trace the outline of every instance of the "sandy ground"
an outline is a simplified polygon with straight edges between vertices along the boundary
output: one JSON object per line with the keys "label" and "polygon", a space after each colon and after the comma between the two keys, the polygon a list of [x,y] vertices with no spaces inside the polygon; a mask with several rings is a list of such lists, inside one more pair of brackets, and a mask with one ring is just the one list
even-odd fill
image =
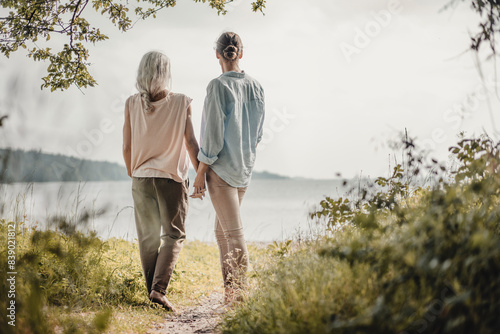
{"label": "sandy ground", "polygon": [[219,293],[213,293],[212,295],[200,301],[199,305],[179,309],[175,314],[167,314],[163,322],[155,323],[152,329],[147,332],[149,334],[189,334],[194,333],[198,334],[205,333],[218,333],[216,328],[219,323],[222,313],[222,308],[223,295]]}

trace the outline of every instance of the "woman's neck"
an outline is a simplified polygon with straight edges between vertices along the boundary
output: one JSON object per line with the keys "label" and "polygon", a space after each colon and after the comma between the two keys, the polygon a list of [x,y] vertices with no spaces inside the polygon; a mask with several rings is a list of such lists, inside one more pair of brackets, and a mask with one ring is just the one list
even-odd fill
{"label": "woman's neck", "polygon": [[221,61],[221,66],[223,74],[224,73],[232,71],[237,72],[241,72],[240,68],[239,67],[239,63],[235,61],[236,62],[225,62]]}

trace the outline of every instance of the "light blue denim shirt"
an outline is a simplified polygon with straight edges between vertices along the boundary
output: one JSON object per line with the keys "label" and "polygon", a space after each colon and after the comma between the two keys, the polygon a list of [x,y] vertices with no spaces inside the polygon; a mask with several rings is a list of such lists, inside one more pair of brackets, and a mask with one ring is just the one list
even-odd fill
{"label": "light blue denim shirt", "polygon": [[256,156],[256,148],[262,137],[265,112],[264,93],[262,86],[254,79],[245,73],[231,71],[223,74],[210,82],[207,88],[207,95],[204,102],[201,130],[200,149],[198,156],[199,161],[209,165],[213,171],[231,186],[236,187],[245,187],[249,184]]}

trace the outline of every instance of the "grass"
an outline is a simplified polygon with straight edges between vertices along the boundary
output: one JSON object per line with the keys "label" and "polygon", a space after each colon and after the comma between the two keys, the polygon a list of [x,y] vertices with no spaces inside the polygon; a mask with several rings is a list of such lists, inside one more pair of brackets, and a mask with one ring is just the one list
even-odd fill
{"label": "grass", "polygon": [[[151,328],[152,323],[161,321],[164,317],[165,312],[160,309],[141,307],[127,307],[119,306],[112,309],[112,314],[103,331],[110,333],[143,333]],[[50,328],[53,332],[76,333],[89,333],[100,332],[96,325],[96,316],[103,310],[93,309],[75,309],[53,306],[48,308]]]}
{"label": "grass", "polygon": [[[43,333],[97,333],[101,332],[116,333],[141,333],[150,329],[155,322],[161,322],[166,312],[148,301],[141,265],[137,240],[132,242],[114,238],[102,240],[92,232],[80,232],[88,230],[90,216],[75,207],[71,216],[54,216],[47,222],[48,230],[40,229],[37,224],[28,226],[21,221],[16,224],[0,219],[0,267],[7,267],[7,249],[9,225],[15,226],[16,278],[16,327],[8,326],[5,316],[0,319],[0,333],[24,332]],[[167,292],[169,300],[179,307],[191,306],[214,292],[223,292],[217,245],[196,241],[187,241],[180,255]],[[10,300],[7,296],[8,288],[6,271],[0,271],[0,307],[7,307]],[[262,254],[262,246],[257,244],[249,246],[253,262]],[[20,202],[14,203],[18,219],[27,218],[23,213],[24,202]]]}
{"label": "grass", "polygon": [[[25,332],[34,333],[143,333],[152,328],[153,324],[162,321],[166,314],[164,310],[148,301],[140,260],[137,241],[132,242],[114,238],[103,241],[92,234],[84,234],[77,231],[61,219],[58,227],[52,230],[41,231],[36,227],[26,227],[22,222],[16,225],[16,322],[16,328],[6,325],[4,316],[0,323],[1,333]],[[167,292],[168,297],[175,305],[183,307],[192,306],[205,297],[215,292],[223,293],[218,250],[217,245],[198,241],[185,242]],[[266,252],[263,246],[258,244],[250,244],[249,248],[252,262],[257,262]],[[1,307],[7,307],[9,301],[7,297],[6,271],[1,271]],[[0,220],[0,245],[7,245],[8,225],[15,225],[4,220]],[[2,248],[0,252],[0,260],[2,267],[7,265],[7,248]]]}
{"label": "grass", "polygon": [[[251,274],[251,287],[242,306],[237,308],[226,316],[222,329],[223,333],[322,333],[333,315],[342,315],[346,316],[358,313],[368,308],[375,297],[367,298],[367,290],[374,279],[373,274],[361,266],[352,268],[347,264],[332,258],[319,255],[319,251],[324,244],[325,240],[319,240],[302,242],[295,241],[289,244],[286,252],[282,249],[283,244],[268,249],[260,264],[255,264],[254,270]],[[355,296],[365,296],[362,299]]]}
{"label": "grass", "polygon": [[[416,163],[408,173],[399,164],[390,178],[377,178],[375,189],[366,189],[361,198],[352,203],[345,199],[325,199],[314,216],[326,219],[328,232],[305,241],[297,240],[274,244],[269,248],[267,258],[252,272],[252,282],[244,303],[226,315],[221,328],[223,333],[289,334],[326,333],[497,333],[500,326],[500,219],[500,146],[488,139],[461,140],[451,151],[457,159],[458,165],[448,182],[441,181],[427,188],[411,187],[405,178],[409,175],[417,175],[422,165],[409,154],[408,160]],[[440,165],[436,163],[432,170],[441,170]]]}
{"label": "grass", "polygon": [[[26,227],[21,223],[17,224],[16,237],[16,295],[17,316],[16,323],[16,332],[22,331],[44,333],[60,332],[77,333],[96,333],[104,331],[111,333],[142,333],[164,317],[165,311],[149,303],[143,278],[137,242],[131,242],[119,239],[111,239],[104,241],[92,234],[88,235],[76,231],[63,221],[59,221],[59,227],[55,230],[41,231],[36,228]],[[215,291],[222,291],[222,279],[220,279],[218,250],[216,245],[196,241],[186,242],[178,262],[167,293],[170,300],[179,306],[189,306]],[[6,273],[2,272],[1,294],[0,303],[7,308],[7,296]],[[7,245],[8,222],[0,220],[0,244]],[[6,266],[7,249],[3,248],[0,253],[0,262]],[[13,332],[11,328],[4,322],[0,322],[3,333]]]}
{"label": "grass", "polygon": [[[500,203],[500,146],[487,139],[461,140],[451,151],[458,163],[453,173],[439,174],[445,168],[437,163],[430,168],[437,182],[426,188],[411,185],[408,177],[417,175],[422,168],[421,160],[408,153],[406,169],[397,164],[391,177],[377,179],[372,187],[365,188],[353,203],[351,197],[337,199],[325,198],[314,215],[324,226],[321,233],[263,247],[259,245],[249,245],[252,267],[249,273],[249,287],[243,303],[226,314],[220,328],[223,333],[278,333],[495,333],[500,327]],[[82,234],[64,219],[54,219],[55,230],[41,231],[18,224],[16,232],[17,272],[17,331],[38,333],[100,333],[145,332],[166,313],[148,302],[143,281],[137,244],[118,239],[101,240],[94,234]],[[208,243],[188,242],[183,249],[168,291],[169,298],[178,305],[188,306],[215,291],[223,292],[217,246]],[[6,309],[8,288],[6,272],[0,272],[0,308]],[[0,221],[0,244],[7,245],[9,223]],[[7,248],[0,252],[0,266],[7,267]],[[14,333],[2,317],[0,324],[3,333]]]}

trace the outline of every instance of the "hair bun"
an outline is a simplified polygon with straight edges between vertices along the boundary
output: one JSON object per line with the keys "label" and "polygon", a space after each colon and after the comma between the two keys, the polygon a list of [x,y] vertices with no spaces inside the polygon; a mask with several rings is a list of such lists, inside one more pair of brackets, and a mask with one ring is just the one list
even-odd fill
{"label": "hair bun", "polygon": [[238,53],[238,49],[236,46],[232,45],[228,45],[223,51],[223,55],[225,59],[226,58],[230,60],[235,60],[237,57]]}
{"label": "hair bun", "polygon": [[221,36],[217,39],[215,48],[217,52],[221,57],[223,61],[228,62],[237,62],[239,57],[241,57],[243,49],[243,44],[240,37],[236,33],[232,32],[225,32],[220,35]]}

